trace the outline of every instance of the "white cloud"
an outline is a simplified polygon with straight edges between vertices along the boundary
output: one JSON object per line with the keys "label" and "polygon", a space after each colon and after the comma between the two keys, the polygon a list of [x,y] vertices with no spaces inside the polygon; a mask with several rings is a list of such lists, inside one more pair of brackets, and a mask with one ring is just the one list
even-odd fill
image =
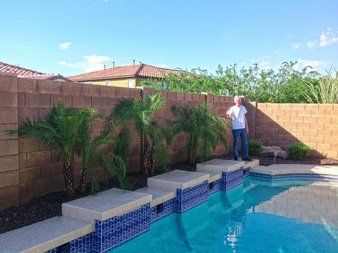
{"label": "white cloud", "polygon": [[330,46],[336,44],[338,44],[338,29],[334,30],[330,28],[328,28],[320,34],[319,40],[314,40],[307,42],[307,44],[309,48],[320,47],[325,47]]}
{"label": "white cloud", "polygon": [[58,45],[58,46],[61,50],[65,50],[69,48],[71,46],[71,42],[63,42]]}
{"label": "white cloud", "polygon": [[299,48],[303,45],[301,43],[292,43],[291,45],[294,50],[300,49]]}
{"label": "white cloud", "polygon": [[308,40],[307,45],[310,49],[318,46],[318,41],[312,40],[314,41],[309,41]]}
{"label": "white cloud", "polygon": [[303,59],[299,58],[297,61],[297,64],[295,64],[294,69],[300,71],[307,67],[311,67],[313,70],[317,70],[322,68],[326,65],[330,63],[329,61],[311,60]]}
{"label": "white cloud", "polygon": [[338,30],[335,30],[335,31],[330,28],[327,28],[326,31],[322,32],[320,36],[319,46],[321,47],[325,47],[330,45],[337,44],[338,42]]}
{"label": "white cloud", "polygon": [[99,55],[87,55],[89,56],[84,56],[82,61],[73,63],[71,63],[64,61],[65,60],[59,62],[59,65],[67,67],[73,69],[77,69],[81,71],[88,72],[99,70],[103,69],[105,64],[106,65],[113,60],[112,59],[112,58],[107,56]]}

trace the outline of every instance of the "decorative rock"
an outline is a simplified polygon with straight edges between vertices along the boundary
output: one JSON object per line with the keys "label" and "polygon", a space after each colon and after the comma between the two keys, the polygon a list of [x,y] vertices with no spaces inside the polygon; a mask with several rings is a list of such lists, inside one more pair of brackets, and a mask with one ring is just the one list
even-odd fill
{"label": "decorative rock", "polygon": [[287,152],[283,150],[278,146],[263,146],[261,151],[261,155],[264,156],[268,156],[279,157],[285,159],[287,158]]}

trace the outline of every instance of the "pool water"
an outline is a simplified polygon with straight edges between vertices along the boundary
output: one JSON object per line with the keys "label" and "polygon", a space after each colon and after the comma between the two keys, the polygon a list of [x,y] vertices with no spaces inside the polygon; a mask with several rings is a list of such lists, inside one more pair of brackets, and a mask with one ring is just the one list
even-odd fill
{"label": "pool water", "polygon": [[209,196],[208,201],[182,214],[173,214],[152,224],[150,231],[141,235],[111,251],[113,253],[135,253],[139,252],[154,253],[172,253],[199,252],[203,253],[214,252],[276,252],[280,253],[289,252],[313,252],[338,253],[338,187],[332,183],[288,180],[276,180],[272,181],[247,178],[243,184],[227,192],[219,191]]}

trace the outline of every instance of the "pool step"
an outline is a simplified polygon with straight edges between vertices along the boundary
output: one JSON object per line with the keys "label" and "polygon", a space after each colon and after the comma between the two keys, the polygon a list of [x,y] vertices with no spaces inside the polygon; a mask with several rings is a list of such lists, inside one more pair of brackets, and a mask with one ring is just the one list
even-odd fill
{"label": "pool step", "polygon": [[[92,235],[94,240],[93,246],[93,252],[105,252],[149,230],[151,222],[151,209],[150,204],[152,200],[152,195],[144,193],[122,190],[114,188],[109,190],[62,204],[62,212],[64,216],[72,217],[76,217],[95,224],[95,230]],[[92,252],[92,251],[78,251],[81,252]]]}
{"label": "pool step", "polygon": [[227,160],[219,159],[214,159],[202,163],[198,163],[196,166],[196,171],[201,172],[208,173],[213,172],[217,172],[222,175],[222,172],[232,172],[244,167],[246,162],[242,161]]}
{"label": "pool step", "polygon": [[172,199],[176,198],[176,192],[175,190],[157,189],[159,188],[149,187],[143,187],[145,188],[141,188],[134,191],[137,192],[151,194],[152,196],[151,207],[156,206]]}
{"label": "pool step", "polygon": [[146,194],[137,192],[124,190],[115,188],[85,197],[68,202],[62,204],[62,215],[69,217],[82,219],[89,222],[102,221],[127,213],[151,202],[153,197],[149,194]]}
{"label": "pool step", "polygon": [[209,191],[208,186],[209,174],[207,173],[195,172],[179,170],[175,170],[169,172],[152,177],[147,179],[147,183],[148,187],[163,190],[167,190],[176,191],[176,212],[182,213],[201,203],[206,201],[208,196]]}
{"label": "pool step", "polygon": [[[25,227],[10,231],[0,235],[0,252],[4,253],[11,252],[23,252],[27,253],[36,252],[45,252],[70,242],[91,234],[94,230],[93,223],[86,222],[81,220],[67,217],[55,217]],[[83,248],[78,248],[79,252],[84,252]]]}

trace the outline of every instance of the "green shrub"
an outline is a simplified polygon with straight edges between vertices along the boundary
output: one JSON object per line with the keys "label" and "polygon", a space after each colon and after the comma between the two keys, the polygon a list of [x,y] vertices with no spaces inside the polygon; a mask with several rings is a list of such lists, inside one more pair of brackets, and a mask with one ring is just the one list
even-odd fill
{"label": "green shrub", "polygon": [[288,146],[288,151],[287,149],[288,157],[291,159],[299,160],[303,160],[307,155],[308,157],[309,151],[310,153],[310,148],[306,145],[302,143],[298,142],[300,143],[295,143]]}
{"label": "green shrub", "polygon": [[261,141],[257,140],[249,140],[248,143],[249,150],[249,154],[253,156],[260,156],[261,152],[261,147],[262,149],[263,143]]}

